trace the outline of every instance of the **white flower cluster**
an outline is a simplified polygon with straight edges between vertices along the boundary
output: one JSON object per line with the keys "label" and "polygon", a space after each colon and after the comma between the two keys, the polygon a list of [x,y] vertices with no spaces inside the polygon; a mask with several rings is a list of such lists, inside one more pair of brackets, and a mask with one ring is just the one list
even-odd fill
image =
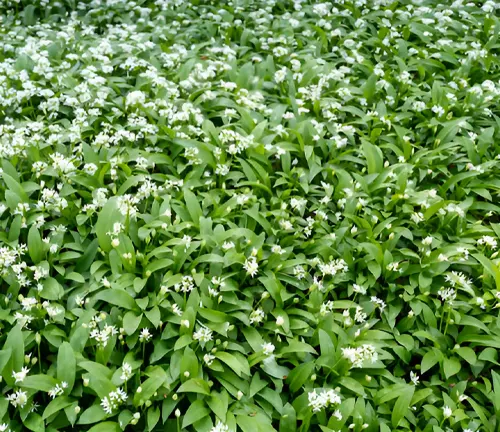
{"label": "white flower cluster", "polygon": [[342,348],[342,352],[343,356],[351,362],[353,368],[361,368],[366,364],[370,364],[375,363],[378,359],[378,354],[375,347],[370,344],[364,344],[359,347],[352,347]]}
{"label": "white flower cluster", "polygon": [[104,411],[108,414],[112,414],[114,410],[118,409],[120,405],[126,401],[128,397],[126,393],[120,388],[116,388],[118,390],[110,392],[108,396],[103,397],[101,400],[101,405]]}
{"label": "white flower cluster", "polygon": [[319,392],[315,390],[308,393],[308,397],[309,405],[312,408],[313,412],[318,412],[332,405],[338,405],[342,402],[340,396],[335,390],[331,389],[328,390],[324,389]]}
{"label": "white flower cluster", "polygon": [[68,383],[64,381],[59,384],[55,384],[57,385],[51,389],[48,393],[51,398],[53,399],[60,395],[64,394],[64,390],[68,387]]}
{"label": "white flower cluster", "polygon": [[118,334],[118,331],[116,327],[111,325],[105,324],[102,330],[95,328],[90,332],[90,338],[95,340],[97,344],[100,348],[105,348],[108,343],[111,337]]}

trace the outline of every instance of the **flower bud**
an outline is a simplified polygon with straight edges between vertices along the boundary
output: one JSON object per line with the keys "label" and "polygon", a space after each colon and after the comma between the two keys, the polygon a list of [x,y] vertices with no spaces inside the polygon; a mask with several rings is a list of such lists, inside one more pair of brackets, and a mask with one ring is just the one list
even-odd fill
{"label": "flower bud", "polygon": [[175,393],[172,397],[172,398],[175,402],[178,398],[178,395],[176,394]]}
{"label": "flower bud", "polygon": [[187,379],[190,375],[190,372],[189,371],[186,371],[185,370],[184,375]]}
{"label": "flower bud", "polygon": [[83,380],[83,384],[86,388],[89,384],[89,380],[88,378],[84,378]]}
{"label": "flower bud", "polygon": [[237,399],[240,400],[241,400],[241,399],[243,396],[244,395],[242,391],[240,391],[242,390],[238,391],[237,395]]}
{"label": "flower bud", "polygon": [[178,419],[181,415],[181,413],[179,409],[176,409],[175,411],[175,415]]}
{"label": "flower bud", "polygon": [[75,414],[79,414],[81,410],[80,406],[76,405],[78,406],[75,406],[74,410]]}
{"label": "flower bud", "polygon": [[142,388],[143,387],[139,386],[136,391],[137,393],[141,393],[142,392]]}
{"label": "flower bud", "polygon": [[39,345],[41,342],[41,335],[38,333],[36,333],[35,338],[36,343]]}

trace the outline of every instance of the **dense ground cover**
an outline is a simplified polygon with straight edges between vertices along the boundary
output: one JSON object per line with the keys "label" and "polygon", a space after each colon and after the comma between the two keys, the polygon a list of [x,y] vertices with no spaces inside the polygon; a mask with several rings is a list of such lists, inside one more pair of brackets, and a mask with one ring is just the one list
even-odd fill
{"label": "dense ground cover", "polygon": [[339,431],[497,431],[500,427],[499,322],[500,272],[498,255],[500,170],[499,5],[493,2],[357,0],[326,2],[276,0],[215,2],[171,0],[4,1],[1,8],[0,124],[0,373],[0,431],[160,431],[246,432]]}

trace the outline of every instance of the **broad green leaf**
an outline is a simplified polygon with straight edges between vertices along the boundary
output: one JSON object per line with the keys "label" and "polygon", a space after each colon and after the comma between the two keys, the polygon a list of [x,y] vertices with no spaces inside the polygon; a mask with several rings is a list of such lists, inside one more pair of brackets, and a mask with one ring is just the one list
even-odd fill
{"label": "broad green leaf", "polygon": [[456,374],[460,371],[461,367],[461,363],[460,362],[457,358],[453,357],[449,358],[445,358],[443,361],[443,368],[446,379]]}
{"label": "broad green leaf", "polygon": [[250,370],[249,365],[247,359],[240,354],[239,356],[237,353],[232,354],[225,352],[217,352],[215,355],[217,358],[229,366],[237,375],[241,377],[243,373],[244,375],[250,375]]}
{"label": "broad green leaf", "polygon": [[184,189],[184,197],[189,214],[193,222],[197,225],[199,224],[199,220],[203,215],[201,207],[195,194],[188,189]]}
{"label": "broad green leaf", "polygon": [[415,386],[408,386],[406,390],[399,396],[393,408],[392,413],[391,420],[393,428],[397,428],[399,424],[403,417],[409,413],[410,403],[412,399],[415,390]]}
{"label": "broad green leaf", "polygon": [[122,307],[129,310],[137,309],[137,304],[133,297],[124,290],[116,289],[104,289],[98,293],[95,297],[96,300],[101,300],[107,303],[118,306]]}
{"label": "broad green leaf", "polygon": [[74,403],[69,398],[65,396],[59,396],[52,400],[46,407],[43,412],[42,419],[44,420],[48,418],[52,415],[61,410]]}
{"label": "broad green leaf", "polygon": [[182,427],[185,428],[202,419],[210,414],[210,409],[207,408],[202,400],[197,400],[190,405],[183,418]]}
{"label": "broad green leaf", "polygon": [[76,370],[76,362],[74,352],[72,346],[67,342],[63,342],[59,348],[57,360],[57,376],[58,380],[66,382],[68,384],[67,391],[66,389],[67,394],[71,393],[75,380]]}
{"label": "broad green leaf", "polygon": [[186,392],[199,393],[201,394],[210,395],[210,390],[208,384],[203,380],[198,378],[194,378],[185,382],[181,385],[177,391],[178,393]]}
{"label": "broad green leaf", "polygon": [[135,392],[133,402],[135,406],[141,406],[146,403],[157,390],[164,384],[167,379],[167,373],[160,367],[156,367],[149,373],[150,377],[141,384],[142,390],[140,393]]}
{"label": "broad green leaf", "polygon": [[29,254],[35,265],[39,263],[39,262],[43,260],[44,256],[44,245],[41,239],[40,233],[35,225],[32,225],[28,233],[28,248]]}
{"label": "broad green leaf", "polygon": [[109,421],[106,421],[94,426],[87,431],[90,432],[120,432],[121,430],[118,423]]}

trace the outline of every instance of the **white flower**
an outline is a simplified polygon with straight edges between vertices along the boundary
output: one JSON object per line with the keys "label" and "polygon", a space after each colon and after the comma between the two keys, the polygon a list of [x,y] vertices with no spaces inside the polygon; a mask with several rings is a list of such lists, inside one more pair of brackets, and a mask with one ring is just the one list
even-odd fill
{"label": "white flower", "polygon": [[374,304],[379,306],[380,310],[382,311],[385,309],[386,305],[386,303],[382,300],[375,296],[373,296],[372,295],[371,300]]}
{"label": "white flower", "polygon": [[141,331],[139,338],[139,341],[142,342],[146,342],[150,340],[152,336],[148,328],[143,328]]}
{"label": "white flower", "polygon": [[254,256],[250,256],[245,262],[243,266],[247,273],[253,277],[258,273],[258,267],[259,267],[256,259]]}
{"label": "white flower", "polygon": [[27,375],[30,369],[27,368],[23,366],[20,372],[12,372],[12,376],[15,380],[15,382],[16,384],[23,381]]}
{"label": "white flower", "polygon": [[49,391],[48,393],[52,398],[53,399],[60,395],[64,394],[64,389],[68,387],[68,384],[64,381],[60,383],[62,384],[56,384],[56,386],[50,390]]}
{"label": "white flower", "polygon": [[449,303],[451,305],[453,301],[456,297],[456,291],[452,288],[443,288],[438,291],[438,295],[440,296],[442,301],[445,302]]}
{"label": "white flower", "polygon": [[485,235],[486,236],[484,236],[478,240],[477,239],[477,244],[480,245],[485,245],[493,250],[495,250],[497,247],[497,241],[494,237]]}
{"label": "white flower", "polygon": [[176,284],[175,284],[174,288],[176,292],[180,291],[184,293],[188,293],[192,291],[193,290],[195,286],[193,277],[189,275],[184,275],[186,276],[183,276],[180,283]]}
{"label": "white flower", "polygon": [[126,393],[120,388],[115,391],[110,392],[108,396],[103,397],[101,400],[101,405],[104,411],[108,414],[112,414],[114,410],[118,409],[118,407],[126,401],[128,397]]}
{"label": "white flower", "polygon": [[200,341],[202,343],[206,343],[212,340],[212,331],[209,329],[205,327],[201,327],[198,331],[193,334],[193,338],[196,340]]}
{"label": "white flower", "polygon": [[250,324],[258,323],[262,322],[265,316],[265,314],[261,307],[251,312],[249,319]]}
{"label": "white flower", "polygon": [[126,381],[131,378],[132,374],[132,369],[131,365],[125,362],[122,366],[122,373],[120,377],[121,380]]}
{"label": "white flower", "polygon": [[378,354],[374,346],[370,344],[365,344],[361,346],[356,348],[350,347],[342,348],[342,355],[352,363],[352,367],[357,368],[363,367],[363,363],[375,363],[378,359]]}
{"label": "white flower", "polygon": [[410,374],[410,379],[413,384],[416,385],[419,383],[419,377],[415,372],[411,371]]}
{"label": "white flower", "polygon": [[276,83],[280,83],[284,81],[286,77],[287,70],[286,67],[283,67],[283,68],[275,72],[274,77]]}
{"label": "white flower", "polygon": [[235,244],[233,242],[227,241],[223,243],[222,247],[224,251],[227,251],[235,247]]}
{"label": "white flower", "polygon": [[365,295],[367,291],[366,288],[362,286],[357,284],[353,284],[353,292],[358,293],[364,295]]}
{"label": "white flower", "polygon": [[279,326],[283,326],[283,325],[285,321],[283,317],[281,316],[277,316],[276,321],[276,325]]}
{"label": "white flower", "polygon": [[313,412],[318,412],[330,405],[336,405],[340,404],[341,400],[339,394],[330,388],[329,390],[322,390],[319,394],[314,390],[308,393],[309,406],[312,408]]}
{"label": "white flower", "polygon": [[229,427],[226,425],[219,421],[218,420],[215,426],[211,428],[210,432],[227,432],[229,431]]}
{"label": "white flower", "polygon": [[144,103],[146,99],[146,95],[141,91],[133,91],[129,93],[128,92],[126,99],[126,105],[131,105],[144,104]]}
{"label": "white flower", "polygon": [[174,303],[172,306],[172,309],[173,313],[179,316],[182,316],[182,311],[178,305]]}
{"label": "white flower", "polygon": [[426,245],[430,245],[432,244],[433,238],[430,236],[425,237],[422,241],[422,244]]}
{"label": "white flower", "polygon": [[275,350],[275,346],[271,343],[266,343],[262,344],[262,347],[265,355],[272,355]]}
{"label": "white flower", "polygon": [[205,363],[209,366],[212,364],[215,359],[215,356],[211,354],[205,354],[203,358]]}
{"label": "white flower", "polygon": [[6,397],[8,401],[10,401],[13,406],[15,407],[19,407],[23,408],[28,400],[27,393],[21,390],[19,390],[11,394]]}
{"label": "white flower", "polygon": [[451,408],[447,406],[444,406],[443,409],[443,415],[445,419],[446,419],[452,416],[453,412]]}

